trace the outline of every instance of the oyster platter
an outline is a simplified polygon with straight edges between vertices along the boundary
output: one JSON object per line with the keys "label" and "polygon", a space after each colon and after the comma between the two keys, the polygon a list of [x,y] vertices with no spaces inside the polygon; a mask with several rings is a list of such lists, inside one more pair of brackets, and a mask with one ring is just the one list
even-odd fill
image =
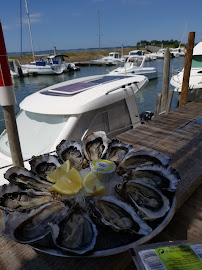
{"label": "oyster platter", "polygon": [[114,139],[110,140],[103,131],[98,131],[86,136],[82,143],[64,140],[56,147],[56,154],[46,154],[32,157],[30,161],[30,170],[15,166],[8,169],[4,176],[10,183],[0,188],[0,209],[4,211],[5,222],[4,235],[9,238],[21,244],[27,244],[35,249],[52,255],[68,257],[77,256],[97,256],[112,255],[148,241],[163,229],[168,223],[174,214],[175,194],[179,178],[179,173],[169,165],[171,160],[167,155],[153,151],[134,151],[133,146]]}

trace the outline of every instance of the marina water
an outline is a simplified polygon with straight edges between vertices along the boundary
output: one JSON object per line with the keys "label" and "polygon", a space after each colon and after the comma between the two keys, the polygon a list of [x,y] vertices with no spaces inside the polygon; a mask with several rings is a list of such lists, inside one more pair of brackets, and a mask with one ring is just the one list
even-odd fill
{"label": "marina water", "polygon": [[[105,74],[112,70],[116,68],[116,66],[82,66],[80,70],[75,72],[68,73],[64,73],[60,75],[44,75],[32,76],[21,78],[17,78],[19,77],[13,79],[14,87],[17,103],[15,107],[16,114],[19,110],[19,105],[22,100],[27,96],[33,93],[51,85],[68,80],[93,75],[100,75]],[[162,92],[163,71],[164,61],[163,59],[159,59],[149,62],[145,62],[145,67],[156,67],[159,75],[158,79],[151,80],[144,88],[140,90],[135,94],[136,96],[139,112],[140,113],[144,111],[149,110],[154,112],[155,108],[157,94]],[[170,78],[176,69],[181,70],[184,66],[185,57],[178,57],[170,60]],[[179,97],[178,93],[174,92],[171,110],[174,110],[178,105]],[[0,127],[0,134],[5,127],[3,117],[2,108],[0,108],[0,120],[1,118]],[[168,89],[173,89],[172,85]]]}

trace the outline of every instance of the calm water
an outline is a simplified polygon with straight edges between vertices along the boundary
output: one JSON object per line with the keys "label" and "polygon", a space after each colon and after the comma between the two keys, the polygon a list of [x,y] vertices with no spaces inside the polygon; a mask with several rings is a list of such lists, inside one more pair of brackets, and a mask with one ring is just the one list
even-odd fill
{"label": "calm water", "polygon": [[[89,67],[81,67],[80,71],[77,71],[73,73],[67,73],[59,75],[51,75],[35,76],[31,76],[23,78],[14,78],[14,86],[17,103],[15,106],[15,111],[18,112],[19,110],[19,103],[27,96],[37,91],[54,84],[68,80],[86,76],[94,75],[105,74],[116,67],[98,67],[93,66]],[[159,59],[154,61],[145,63],[146,67],[152,66],[157,68],[159,75],[158,79],[153,80],[148,83],[145,88],[140,90],[136,95],[139,111],[140,114],[142,111],[149,110],[154,111],[155,107],[156,100],[157,94],[162,92],[163,68],[164,63],[163,59]],[[184,57],[177,58],[171,59],[170,66],[170,77],[172,74],[173,69],[182,69],[184,66]],[[179,100],[179,96],[175,91],[173,98],[172,106],[171,108],[172,110],[176,108]],[[4,128],[4,122],[0,122],[0,133]],[[0,107],[0,119],[3,119],[2,109]],[[171,85],[169,89],[174,89]]]}

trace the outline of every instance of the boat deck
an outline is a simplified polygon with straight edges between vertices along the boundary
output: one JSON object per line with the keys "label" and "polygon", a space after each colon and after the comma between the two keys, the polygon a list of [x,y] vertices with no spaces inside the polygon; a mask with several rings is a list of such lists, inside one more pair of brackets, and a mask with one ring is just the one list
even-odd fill
{"label": "boat deck", "polygon": [[[161,116],[155,120],[119,135],[117,138],[127,143],[133,144],[135,150],[150,149],[165,153],[172,158],[171,166],[179,171],[181,178],[176,195],[177,199],[176,209],[177,213],[167,227],[157,236],[151,241],[156,242],[171,240],[186,240],[202,239],[202,172],[202,100],[198,100],[200,101],[189,103],[165,116]],[[103,269],[122,270],[136,269],[129,252],[124,252],[120,254],[112,256],[91,259],[87,258],[79,259],[74,258],[72,259],[55,257],[37,252],[25,245],[18,244],[4,237],[2,233],[0,235],[0,246],[1,250],[0,259],[0,269],[5,270],[12,270],[16,269],[31,270],[40,269],[47,270],[51,269],[58,270],[64,270],[90,269],[99,270]],[[3,222],[3,214],[2,211],[0,217],[1,225]]]}

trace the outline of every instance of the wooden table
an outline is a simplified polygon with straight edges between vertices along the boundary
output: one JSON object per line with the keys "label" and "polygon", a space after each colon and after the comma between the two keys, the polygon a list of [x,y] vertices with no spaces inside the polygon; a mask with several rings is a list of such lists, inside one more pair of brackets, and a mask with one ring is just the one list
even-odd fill
{"label": "wooden table", "polygon": [[[152,149],[169,155],[172,159],[171,165],[180,172],[181,180],[179,184],[176,196],[177,200],[176,210],[179,209],[170,224],[157,236],[152,240],[155,241],[198,239],[202,239],[202,205],[201,207],[202,197],[202,169],[202,124],[196,121],[198,118],[202,118],[202,100],[196,102],[190,103],[170,113],[166,116],[160,116],[159,118],[141,126],[133,130],[128,131],[116,137],[125,142],[133,144],[135,150]],[[125,252],[117,255],[99,258],[90,259],[86,258],[78,259],[74,259],[55,257],[37,252],[27,246],[16,243],[4,237],[1,231],[0,238],[0,270],[34,270],[39,269],[48,270],[52,269],[57,270],[94,269],[92,270],[111,269],[136,269],[128,252]],[[0,221],[3,228],[3,213],[1,212]],[[185,202],[191,196],[189,200]]]}

